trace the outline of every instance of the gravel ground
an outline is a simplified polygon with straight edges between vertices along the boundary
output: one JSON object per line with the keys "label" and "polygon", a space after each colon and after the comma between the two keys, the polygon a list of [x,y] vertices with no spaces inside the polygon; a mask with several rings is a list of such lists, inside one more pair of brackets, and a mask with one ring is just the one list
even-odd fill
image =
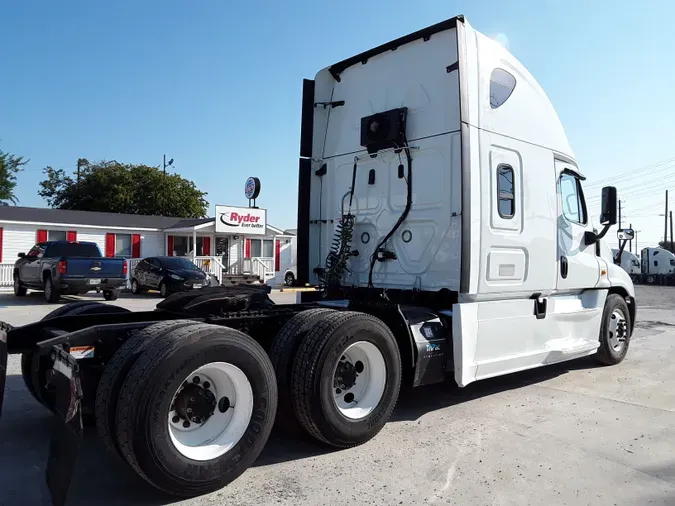
{"label": "gravel ground", "polygon": [[[105,451],[93,434],[87,433],[69,505],[282,505],[393,505],[397,504],[504,505],[560,504],[575,505],[675,505],[675,369],[675,289],[664,287],[638,287],[638,321],[627,359],[617,367],[598,367],[591,358],[476,383],[462,390],[442,384],[403,392],[392,420],[374,440],[360,447],[343,451],[329,451],[306,438],[286,439],[276,432],[255,465],[230,486],[214,494],[186,501],[171,499],[156,492]],[[3,506],[49,504],[44,484],[44,471],[51,418],[25,391],[13,356],[0,432],[0,501]],[[16,325],[39,318],[47,311],[43,305],[15,308],[0,296],[0,315]],[[118,303],[154,306],[156,299],[143,302],[120,299]],[[277,294],[289,302],[295,294]]]}

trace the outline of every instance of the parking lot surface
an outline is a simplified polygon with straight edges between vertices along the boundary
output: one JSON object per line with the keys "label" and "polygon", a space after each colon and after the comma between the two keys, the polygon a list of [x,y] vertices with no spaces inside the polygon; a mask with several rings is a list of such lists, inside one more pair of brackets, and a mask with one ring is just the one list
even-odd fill
{"label": "parking lot surface", "polygon": [[[92,432],[87,433],[71,495],[70,505],[351,505],[440,504],[463,505],[675,505],[675,359],[675,289],[667,287],[638,287],[638,318],[627,359],[617,367],[600,367],[590,358],[476,383],[463,390],[443,384],[403,392],[394,416],[379,435],[364,446],[342,451],[330,451],[306,438],[286,439],[275,432],[257,463],[235,482],[217,493],[185,501],[168,498],[144,483],[113,456],[108,454]],[[52,417],[28,395],[20,376],[17,357],[11,357],[4,411],[0,423],[0,505],[49,505],[44,474]],[[37,320],[52,309],[37,296],[35,304],[0,294],[0,319],[18,325]],[[150,295],[135,299],[125,296],[114,303],[138,310],[154,308],[159,299]],[[295,293],[274,294],[276,302],[294,302]]]}

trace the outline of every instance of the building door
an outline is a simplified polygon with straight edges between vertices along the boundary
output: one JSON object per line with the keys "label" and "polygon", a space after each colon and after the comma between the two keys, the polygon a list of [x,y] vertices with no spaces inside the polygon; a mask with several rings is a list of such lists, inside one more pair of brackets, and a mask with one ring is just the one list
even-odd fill
{"label": "building door", "polygon": [[221,261],[224,267],[225,272],[229,272],[229,252],[230,246],[228,237],[216,237],[216,256],[221,258]]}

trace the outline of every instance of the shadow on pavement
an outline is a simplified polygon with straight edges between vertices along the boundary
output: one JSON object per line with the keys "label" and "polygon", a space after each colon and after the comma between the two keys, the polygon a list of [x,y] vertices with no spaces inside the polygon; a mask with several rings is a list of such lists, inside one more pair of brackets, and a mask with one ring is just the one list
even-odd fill
{"label": "shadow on pavement", "polygon": [[[44,472],[53,417],[27,393],[19,374],[7,377],[6,399],[0,426],[0,498],[0,505],[27,504],[49,504],[48,493],[44,481]],[[150,506],[168,504],[180,501],[156,490],[141,479],[119,458],[110,454],[96,436],[94,428],[85,430],[85,438],[71,490],[69,504],[74,505],[106,504],[145,505]],[[597,364],[591,357],[578,360],[482,381],[461,389],[450,383],[412,389],[403,389],[391,422],[416,420],[426,413],[460,404],[484,397],[548,380],[573,370],[594,368]],[[337,451],[315,441],[302,433],[289,435],[276,427],[263,452],[253,466],[259,466],[304,459]],[[669,476],[674,471],[670,469],[664,472]]]}

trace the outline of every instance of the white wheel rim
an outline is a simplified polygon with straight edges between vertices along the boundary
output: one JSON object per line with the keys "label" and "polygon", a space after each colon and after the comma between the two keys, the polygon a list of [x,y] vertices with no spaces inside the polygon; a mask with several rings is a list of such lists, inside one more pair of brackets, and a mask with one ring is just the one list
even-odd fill
{"label": "white wheel rim", "polygon": [[[207,461],[220,457],[232,449],[242,438],[251,420],[254,402],[251,384],[242,370],[232,364],[224,362],[215,362],[204,365],[189,375],[174,396],[172,403],[173,410],[169,412],[168,419],[169,434],[174,447],[185,457],[198,461]],[[175,404],[183,387],[194,382],[195,377],[199,378],[199,385],[213,394],[217,403],[227,397],[230,407],[223,412],[217,404],[212,414],[202,423],[190,423],[189,427],[184,426],[186,419],[181,418]]]}
{"label": "white wheel rim", "polygon": [[[380,351],[374,344],[364,341],[359,341],[351,345],[344,351],[340,360],[334,369],[332,390],[334,402],[342,415],[351,420],[356,420],[367,416],[376,409],[382,398],[385,390],[387,369],[384,357]],[[356,377],[352,378],[355,371]]]}

